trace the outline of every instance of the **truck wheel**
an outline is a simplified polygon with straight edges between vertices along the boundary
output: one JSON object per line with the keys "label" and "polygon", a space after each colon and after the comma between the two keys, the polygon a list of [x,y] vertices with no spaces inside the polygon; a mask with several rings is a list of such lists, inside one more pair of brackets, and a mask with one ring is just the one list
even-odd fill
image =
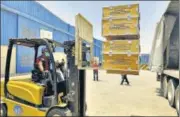
{"label": "truck wheel", "polygon": [[164,76],[163,79],[163,87],[162,85],[163,89],[163,95],[166,99],[167,97],[167,93],[168,95],[167,90],[168,85],[167,76]]}
{"label": "truck wheel", "polygon": [[178,114],[180,114],[179,112],[180,110],[179,108],[180,104],[179,106],[180,100],[180,85],[176,88],[175,97],[175,106]]}
{"label": "truck wheel", "polygon": [[85,113],[87,110],[87,103],[85,103]]}
{"label": "truck wheel", "polygon": [[47,113],[47,117],[51,117],[56,116],[61,117],[68,116],[72,116],[72,115],[69,109],[65,108],[64,109],[56,107],[52,109]]}
{"label": "truck wheel", "polygon": [[160,81],[161,77],[161,75],[157,75],[159,74],[157,72],[156,79],[158,81]]}
{"label": "truck wheel", "polygon": [[169,105],[173,107],[174,107],[175,103],[175,90],[177,85],[176,85],[175,81],[171,79],[170,81],[169,79],[168,86],[168,97]]}
{"label": "truck wheel", "polygon": [[0,111],[1,109],[0,113],[1,117],[7,117],[7,109],[5,105],[6,104],[1,104],[0,107]]}

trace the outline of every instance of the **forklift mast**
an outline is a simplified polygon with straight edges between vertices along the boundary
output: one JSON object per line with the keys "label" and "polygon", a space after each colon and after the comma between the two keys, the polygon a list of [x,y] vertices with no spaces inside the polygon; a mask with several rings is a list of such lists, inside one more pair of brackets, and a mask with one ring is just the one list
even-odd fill
{"label": "forklift mast", "polygon": [[65,41],[64,44],[64,51],[67,56],[68,66],[69,78],[67,80],[67,91],[73,93],[73,100],[69,105],[71,106],[69,107],[72,112],[73,116],[85,116],[85,70],[80,70],[76,64],[75,66],[75,41]]}

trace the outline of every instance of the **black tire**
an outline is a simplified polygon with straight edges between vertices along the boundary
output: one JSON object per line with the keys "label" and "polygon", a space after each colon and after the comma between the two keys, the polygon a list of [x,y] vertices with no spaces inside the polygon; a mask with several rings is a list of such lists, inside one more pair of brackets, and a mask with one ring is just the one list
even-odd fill
{"label": "black tire", "polygon": [[176,110],[179,116],[180,112],[179,114],[180,109],[179,111],[180,107],[179,108],[180,105],[180,85],[176,88],[175,97],[175,104]]}
{"label": "black tire", "polygon": [[161,75],[157,75],[159,74],[157,72],[156,79],[158,81],[160,81],[161,77]]}
{"label": "black tire", "polygon": [[162,85],[163,91],[163,97],[166,98],[167,98],[168,93],[167,89],[168,85],[168,81],[167,76],[164,76],[163,79],[163,85],[162,83],[163,87]]}
{"label": "black tire", "polygon": [[1,104],[0,109],[1,107],[1,113],[0,111],[1,117],[7,117],[7,109],[5,105],[6,104]]}
{"label": "black tire", "polygon": [[168,83],[168,97],[169,105],[173,107],[175,107],[175,92],[177,85],[173,79],[170,79]]}
{"label": "black tire", "polygon": [[85,113],[87,110],[87,103],[85,103]]}
{"label": "black tire", "polygon": [[56,107],[54,108],[53,108],[48,112],[46,117],[51,117],[56,116],[61,117],[68,116],[72,116],[72,115],[69,109],[65,108],[63,108],[65,109]]}

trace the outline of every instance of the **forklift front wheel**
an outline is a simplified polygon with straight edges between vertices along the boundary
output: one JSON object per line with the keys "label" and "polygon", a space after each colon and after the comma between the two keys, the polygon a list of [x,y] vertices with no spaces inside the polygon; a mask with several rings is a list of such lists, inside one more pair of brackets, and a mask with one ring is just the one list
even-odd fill
{"label": "forklift front wheel", "polygon": [[1,114],[1,117],[7,117],[7,109],[5,105],[6,104],[1,104],[0,108],[1,112],[0,110]]}
{"label": "forklift front wheel", "polygon": [[47,117],[51,117],[56,116],[60,117],[63,116],[61,117],[68,116],[72,116],[72,115],[71,111],[67,108],[62,108],[54,107],[56,108],[52,108],[47,114]]}

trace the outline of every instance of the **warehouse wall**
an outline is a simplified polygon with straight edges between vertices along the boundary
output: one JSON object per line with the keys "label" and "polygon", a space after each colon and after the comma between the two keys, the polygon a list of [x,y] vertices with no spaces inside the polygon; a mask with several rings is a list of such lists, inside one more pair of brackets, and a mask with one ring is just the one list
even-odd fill
{"label": "warehouse wall", "polygon": [[[44,7],[38,3],[34,1],[1,1],[1,47],[7,48],[9,38],[31,38],[35,37],[37,38],[41,37],[41,30],[43,30],[47,31],[52,34],[52,39],[61,42],[68,40],[74,40],[75,31],[75,27],[70,25],[59,18],[52,13]],[[15,51],[12,57],[15,65],[12,65],[11,72],[11,74],[18,73],[25,73],[30,72],[33,66],[33,58],[34,54],[33,50],[25,47],[15,47]],[[95,41],[95,51],[96,55],[94,56],[100,56],[101,45],[99,41]],[[5,48],[2,53],[2,49],[1,51],[1,63],[6,61],[6,54],[7,52]],[[5,73],[4,72],[5,64],[1,64],[1,75]],[[57,51],[62,52],[63,50],[62,48],[58,48]]]}
{"label": "warehouse wall", "polygon": [[102,62],[102,41],[99,40],[94,38],[94,42],[93,40],[94,44],[94,49],[93,53],[94,51],[94,56],[99,58],[99,62],[103,63]]}
{"label": "warehouse wall", "polygon": [[[73,40],[74,38],[75,32],[75,28],[57,17],[41,5],[39,3],[32,1],[2,1],[1,4],[1,48],[3,44],[3,51],[1,55],[1,62],[5,63],[6,59],[7,47],[9,38],[33,38],[33,37],[37,38],[41,37],[41,32],[39,31],[44,30],[48,31],[52,33],[52,38],[57,41],[62,42],[66,40]],[[13,69],[12,67],[11,74],[14,73],[25,73],[30,72],[33,66],[33,57],[34,53],[33,50],[25,47],[20,46],[20,47],[15,48],[16,51],[14,52],[13,57],[13,61],[15,60],[16,65],[12,65]],[[5,64],[1,64],[1,75],[5,73],[4,72]],[[62,53],[63,49],[61,48],[57,50]]]}
{"label": "warehouse wall", "polygon": [[[3,10],[1,10],[1,71],[0,71],[2,76],[5,72],[6,59],[7,55],[8,43],[8,39],[12,37],[17,37],[17,15],[7,11]],[[12,54],[11,66],[10,70],[11,74],[15,74],[16,72],[16,48],[14,48]]]}
{"label": "warehouse wall", "polygon": [[147,64],[148,66],[149,62],[149,54],[141,54],[140,57],[140,64]]}

